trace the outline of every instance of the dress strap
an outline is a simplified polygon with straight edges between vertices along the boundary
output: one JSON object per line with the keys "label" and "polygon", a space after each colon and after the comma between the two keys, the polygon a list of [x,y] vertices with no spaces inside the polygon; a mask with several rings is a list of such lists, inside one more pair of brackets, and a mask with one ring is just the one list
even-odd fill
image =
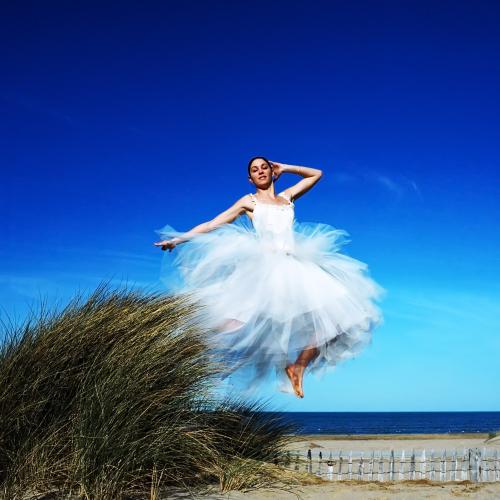
{"label": "dress strap", "polygon": [[249,193],[249,195],[251,199],[251,200],[255,205],[257,202],[255,195],[253,193]]}

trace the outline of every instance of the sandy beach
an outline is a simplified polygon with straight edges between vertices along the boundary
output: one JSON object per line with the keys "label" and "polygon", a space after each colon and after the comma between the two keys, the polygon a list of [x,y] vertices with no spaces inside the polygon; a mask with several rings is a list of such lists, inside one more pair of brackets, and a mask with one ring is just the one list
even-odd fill
{"label": "sandy beach", "polygon": [[474,448],[481,448],[486,447],[500,450],[500,438],[488,440],[488,434],[484,433],[462,434],[424,434],[360,435],[308,435],[300,436],[290,444],[289,449],[306,452],[310,449],[323,450],[323,454],[328,450],[362,451],[369,452],[383,450],[390,451],[413,450],[417,451],[426,450],[432,450]]}
{"label": "sandy beach", "polygon": [[218,496],[209,496],[213,499],[228,499],[232,500],[247,499],[255,500],[260,499],[288,500],[300,498],[307,500],[333,499],[342,500],[382,500],[389,499],[408,500],[474,498],[487,500],[500,498],[500,484],[479,484],[421,483],[417,482],[405,483],[359,483],[346,481],[303,486],[290,492],[275,490],[262,490],[248,493],[236,492]]}
{"label": "sandy beach", "polygon": [[[366,500],[399,499],[403,500],[461,498],[500,499],[500,482],[478,483],[467,481],[442,482],[425,480],[406,481],[360,481],[354,480],[330,481],[311,475],[311,484],[295,487],[290,491],[282,491],[274,489],[262,489],[248,493],[238,492],[210,496],[210,498],[244,499],[267,499],[280,500],[301,498],[306,499],[315,499],[332,498],[341,500]],[[500,450],[500,438],[489,439],[488,434],[445,434],[437,435],[428,434],[424,435],[347,435],[343,436],[321,435],[310,435],[298,436],[289,446],[289,450],[300,451],[305,455],[308,449],[312,449],[314,461],[315,452],[322,450],[324,458],[331,451],[338,453],[339,450],[356,452],[387,451],[393,450],[397,452],[403,450],[418,452],[422,450],[463,450],[463,448],[476,448],[492,450]]]}

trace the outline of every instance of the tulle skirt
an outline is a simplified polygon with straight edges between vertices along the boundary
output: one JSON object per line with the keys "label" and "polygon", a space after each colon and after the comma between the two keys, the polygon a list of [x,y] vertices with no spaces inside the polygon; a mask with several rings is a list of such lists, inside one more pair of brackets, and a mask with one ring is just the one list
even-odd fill
{"label": "tulle skirt", "polygon": [[[294,393],[283,369],[306,348],[317,347],[319,352],[304,372],[315,374],[318,378],[344,360],[354,357],[370,342],[374,328],[383,322],[381,310],[375,302],[382,298],[386,291],[371,278],[366,264],[340,252],[340,248],[349,241],[347,232],[322,223],[295,221],[293,225],[294,246],[293,251],[273,247],[272,242],[259,237],[251,224],[243,222],[240,217],[235,223],[223,225],[214,231],[201,234],[175,248],[172,253],[166,252],[162,262],[160,278],[171,293],[188,292],[203,305],[206,326],[212,331],[210,344],[227,358],[228,376],[238,374],[251,392],[272,372],[276,373],[279,390]],[[183,235],[168,225],[156,231],[163,239]]]}

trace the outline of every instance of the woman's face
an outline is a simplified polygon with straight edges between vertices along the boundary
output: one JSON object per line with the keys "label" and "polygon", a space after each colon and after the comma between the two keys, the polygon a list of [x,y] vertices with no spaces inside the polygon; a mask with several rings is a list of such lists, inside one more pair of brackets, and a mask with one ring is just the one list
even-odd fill
{"label": "woman's face", "polygon": [[257,159],[252,162],[250,169],[250,177],[254,184],[259,188],[267,188],[272,183],[273,179],[273,174],[272,170],[269,165],[265,160],[261,159]]}

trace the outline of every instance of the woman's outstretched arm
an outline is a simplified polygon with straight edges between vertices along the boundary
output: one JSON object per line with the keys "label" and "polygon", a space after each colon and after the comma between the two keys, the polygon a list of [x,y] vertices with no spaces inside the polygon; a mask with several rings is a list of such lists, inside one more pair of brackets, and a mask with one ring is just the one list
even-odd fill
{"label": "woman's outstretched arm", "polygon": [[251,209],[251,204],[248,195],[245,195],[226,210],[222,212],[212,219],[196,226],[182,235],[182,237],[176,237],[170,240],[164,240],[154,243],[155,246],[161,246],[163,251],[168,249],[171,251],[176,245],[188,241],[197,234],[209,232],[224,224],[232,222],[239,216],[245,213],[246,210]]}
{"label": "woman's outstretched arm", "polygon": [[304,178],[292,186],[283,191],[292,199],[296,199],[309,190],[319,181],[323,174],[322,170],[314,168],[302,166],[283,164],[285,163],[271,162],[273,165],[273,172],[277,178],[284,172],[295,173],[304,177]]}

